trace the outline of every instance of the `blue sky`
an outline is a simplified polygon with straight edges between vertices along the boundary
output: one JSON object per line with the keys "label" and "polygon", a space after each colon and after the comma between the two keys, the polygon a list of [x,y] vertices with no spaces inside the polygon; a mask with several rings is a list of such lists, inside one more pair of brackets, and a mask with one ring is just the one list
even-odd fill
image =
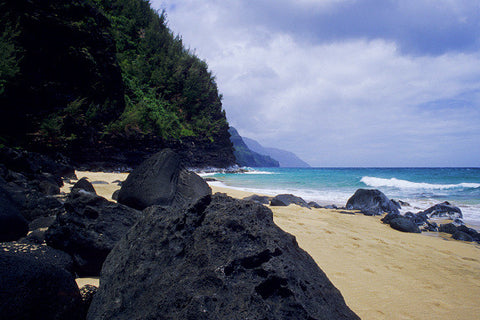
{"label": "blue sky", "polygon": [[242,135],[256,140],[265,146],[285,149],[293,152],[314,166],[480,166],[480,2],[472,0],[258,0],[254,1],[214,0],[152,0],[152,7],[166,10],[169,27],[183,38],[184,44],[207,62],[217,81],[229,122]]}

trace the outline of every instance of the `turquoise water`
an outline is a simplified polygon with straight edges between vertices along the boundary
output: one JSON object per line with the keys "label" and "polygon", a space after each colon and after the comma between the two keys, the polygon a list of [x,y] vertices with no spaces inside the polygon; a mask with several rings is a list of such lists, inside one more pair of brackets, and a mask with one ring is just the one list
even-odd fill
{"label": "turquoise water", "polygon": [[282,193],[290,193],[300,196],[309,201],[315,201],[321,204],[333,204],[344,206],[349,197],[359,188],[372,188],[379,189],[390,198],[404,201],[410,203],[402,210],[415,212],[426,209],[430,206],[439,202],[448,201],[461,208],[465,222],[480,223],[480,168],[255,168],[246,173],[222,173],[208,174],[227,186],[243,190],[274,195]]}

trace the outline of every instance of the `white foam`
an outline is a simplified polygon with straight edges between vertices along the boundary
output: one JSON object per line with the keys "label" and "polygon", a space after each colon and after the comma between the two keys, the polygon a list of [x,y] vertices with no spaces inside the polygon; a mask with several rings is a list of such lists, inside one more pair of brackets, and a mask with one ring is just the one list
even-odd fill
{"label": "white foam", "polygon": [[480,183],[470,183],[448,184],[435,184],[420,182],[415,182],[393,178],[389,179],[381,178],[374,177],[364,176],[360,181],[371,187],[393,187],[403,189],[440,189],[467,188],[480,188]]}
{"label": "white foam", "polygon": [[268,175],[275,174],[274,172],[263,171],[249,170],[251,171],[243,172],[245,174],[264,175]]}

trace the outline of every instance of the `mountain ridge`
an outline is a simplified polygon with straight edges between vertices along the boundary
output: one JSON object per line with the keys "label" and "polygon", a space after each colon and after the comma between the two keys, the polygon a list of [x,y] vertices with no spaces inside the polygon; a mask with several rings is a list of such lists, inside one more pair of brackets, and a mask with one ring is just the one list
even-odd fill
{"label": "mountain ridge", "polygon": [[248,167],[279,167],[279,162],[269,156],[260,154],[249,149],[243,139],[238,133],[238,132],[234,127],[230,127],[229,130],[230,135],[230,139],[234,147],[234,154],[238,165]]}
{"label": "mountain ridge", "polygon": [[310,165],[301,159],[296,155],[292,152],[276,148],[266,147],[262,146],[261,144],[254,140],[246,137],[242,137],[245,143],[249,149],[260,154],[269,156],[279,162],[280,167],[310,167]]}

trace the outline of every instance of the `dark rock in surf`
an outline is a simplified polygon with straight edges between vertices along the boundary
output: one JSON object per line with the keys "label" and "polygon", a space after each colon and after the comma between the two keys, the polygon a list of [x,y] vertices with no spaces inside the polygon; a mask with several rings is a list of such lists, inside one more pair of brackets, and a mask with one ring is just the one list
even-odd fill
{"label": "dark rock in surf", "polygon": [[438,231],[438,227],[437,223],[433,222],[426,221],[425,226],[424,224],[424,229],[422,231],[436,232]]}
{"label": "dark rock in surf", "polygon": [[360,210],[363,214],[368,215],[380,215],[384,213],[390,213],[399,214],[399,208],[397,204],[393,202],[384,195],[381,191],[374,189],[358,189],[353,196],[349,198],[346,204],[346,209],[351,210]]}
{"label": "dark rock in surf", "polygon": [[46,240],[47,244],[53,247],[64,251],[72,255],[75,263],[75,271],[82,276],[98,276],[103,263],[108,254],[117,242],[141,216],[141,212],[126,206],[112,202],[94,194],[80,190],[81,191],[71,193],[65,204],[66,212],[57,216],[56,220],[49,228],[46,233]]}
{"label": "dark rock in surf", "polygon": [[103,265],[101,278],[102,283],[90,307],[87,319],[235,319],[359,319],[347,306],[341,295],[307,253],[299,248],[293,236],[286,233],[273,223],[273,214],[268,207],[248,201],[236,200],[220,194],[205,197],[188,209],[163,208],[156,205],[145,210],[146,216],[138,222],[114,248]]}
{"label": "dark rock in surf", "polygon": [[151,157],[145,161],[131,173],[123,183],[118,196],[118,202],[136,209],[142,210],[150,206],[155,205],[179,207],[185,207],[191,205],[204,196],[211,194],[211,190],[207,183],[198,175],[183,168],[179,155],[169,149],[164,149]]}
{"label": "dark rock in surf", "polygon": [[276,196],[270,200],[270,205],[273,206],[287,206],[291,204],[295,204],[299,206],[309,208],[310,210],[310,206],[306,203],[306,201],[300,197],[295,196],[291,194],[281,194]]}
{"label": "dark rock in surf", "polygon": [[422,212],[425,213],[429,218],[438,217],[447,217],[453,220],[454,219],[459,218],[463,218],[463,215],[461,211],[458,207],[451,205],[449,202],[445,201],[445,202],[437,204],[431,207],[424,211]]}

